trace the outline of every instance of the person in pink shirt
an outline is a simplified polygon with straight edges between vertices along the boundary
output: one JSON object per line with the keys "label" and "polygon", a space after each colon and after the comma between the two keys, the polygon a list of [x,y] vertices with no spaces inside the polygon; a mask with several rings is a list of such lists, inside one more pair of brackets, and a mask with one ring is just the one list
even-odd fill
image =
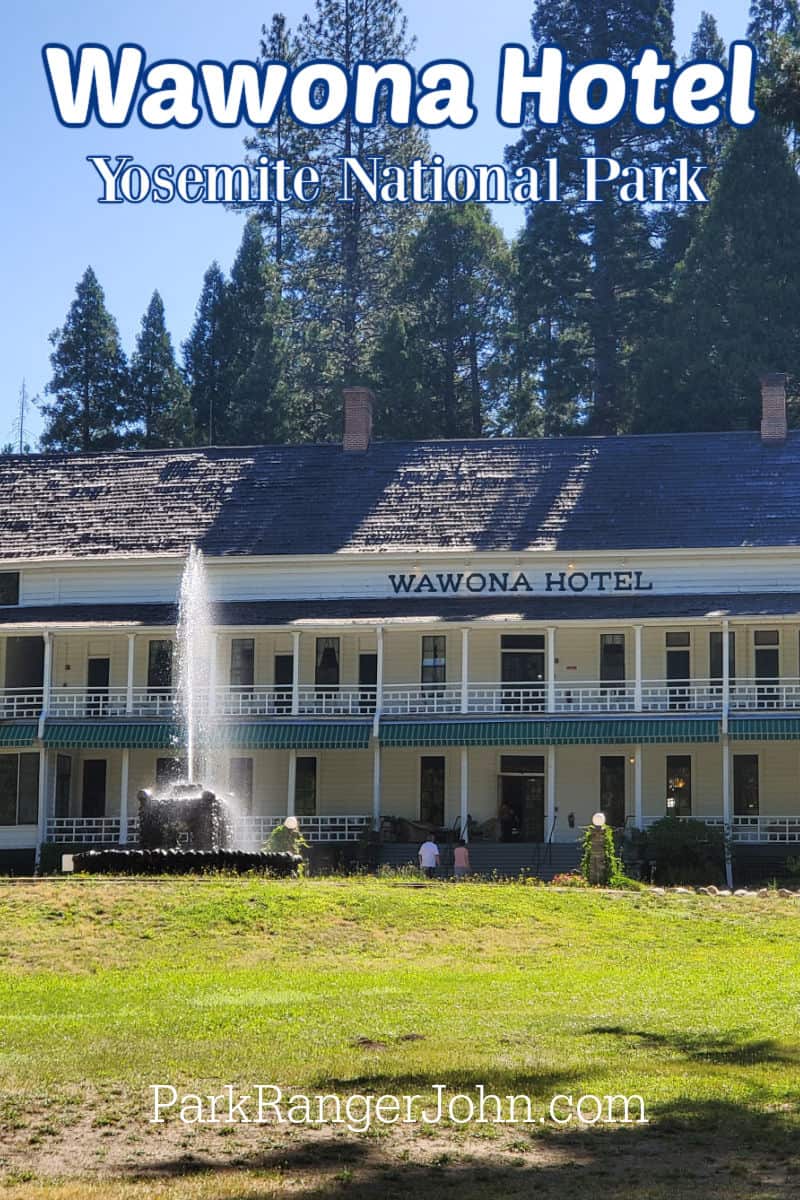
{"label": "person in pink shirt", "polygon": [[455,879],[462,878],[470,872],[469,852],[466,843],[461,839],[455,847],[453,852],[454,870]]}

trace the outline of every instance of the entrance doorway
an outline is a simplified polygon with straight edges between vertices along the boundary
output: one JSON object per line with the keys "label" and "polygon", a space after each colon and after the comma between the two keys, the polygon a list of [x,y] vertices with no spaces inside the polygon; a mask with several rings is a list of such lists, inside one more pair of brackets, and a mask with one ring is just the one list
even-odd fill
{"label": "entrance doorway", "polygon": [[544,758],[537,756],[510,756],[502,756],[499,780],[498,822],[501,840],[544,843],[545,839],[545,809]]}
{"label": "entrance doorway", "polygon": [[545,639],[543,635],[503,635],[501,639],[501,673],[503,710],[507,712],[534,712],[543,710],[545,698]]}
{"label": "entrance doorway", "polygon": [[88,658],[87,671],[87,716],[99,717],[106,715],[108,704],[108,699],[110,676],[110,659],[106,657]]}
{"label": "entrance doorway", "polygon": [[690,707],[691,687],[690,644],[690,634],[686,632],[666,633],[666,672],[669,708],[674,709],[685,710]]}
{"label": "entrance doorway", "polygon": [[607,824],[613,828],[622,828],[625,824],[626,798],[626,760],[624,756],[602,756],[600,760],[600,809],[605,815]]}

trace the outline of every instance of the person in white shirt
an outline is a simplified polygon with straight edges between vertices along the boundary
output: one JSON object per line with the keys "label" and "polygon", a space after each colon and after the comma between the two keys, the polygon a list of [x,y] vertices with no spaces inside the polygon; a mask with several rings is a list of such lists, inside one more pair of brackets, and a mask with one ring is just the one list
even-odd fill
{"label": "person in white shirt", "polygon": [[440,855],[438,846],[430,836],[419,848],[418,855],[420,866],[429,878],[433,877],[440,861]]}

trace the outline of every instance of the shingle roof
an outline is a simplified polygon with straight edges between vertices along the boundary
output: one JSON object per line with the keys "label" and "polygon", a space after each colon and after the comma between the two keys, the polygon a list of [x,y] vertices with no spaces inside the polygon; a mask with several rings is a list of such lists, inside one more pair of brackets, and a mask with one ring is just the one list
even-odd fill
{"label": "shingle roof", "polygon": [[800,544],[800,433],[790,434],[784,446],[763,446],[757,433],[734,433],[375,443],[366,454],[346,455],[337,444],[78,455],[0,456],[0,559],[35,557],[184,554],[193,541],[210,555],[326,554],[437,549],[498,551],[793,546]]}

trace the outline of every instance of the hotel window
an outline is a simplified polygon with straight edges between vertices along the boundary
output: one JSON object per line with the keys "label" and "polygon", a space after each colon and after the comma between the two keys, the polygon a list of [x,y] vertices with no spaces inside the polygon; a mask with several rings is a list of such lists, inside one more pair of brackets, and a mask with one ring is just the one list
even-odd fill
{"label": "hotel window", "polygon": [[248,688],[252,687],[254,683],[254,638],[234,638],[231,643],[230,680],[231,687]]}
{"label": "hotel window", "polygon": [[759,761],[757,755],[737,755],[733,755],[733,811],[735,816],[759,815]]}
{"label": "hotel window", "polygon": [[[709,635],[709,648],[710,678],[712,682],[721,682],[723,675],[722,651],[723,649],[722,632],[711,631]],[[735,632],[729,632],[729,672],[730,680],[734,682],[736,673],[735,652]]]}
{"label": "hotel window", "polygon": [[55,801],[55,818],[65,818],[69,816],[71,789],[72,761],[71,756],[58,754],[56,760]]}
{"label": "hotel window", "polygon": [[155,781],[157,789],[167,787],[186,779],[188,772],[188,766],[187,759],[176,757],[159,757],[156,761]]}
{"label": "hotel window", "polygon": [[315,686],[323,688],[329,688],[338,687],[340,680],[340,639],[336,637],[317,637],[316,645]]}
{"label": "hotel window", "polygon": [[296,758],[295,795],[295,814],[299,817],[316,815],[317,809],[317,761],[315,757],[303,757]]}
{"label": "hotel window", "polygon": [[85,760],[83,764],[82,809],[81,815],[86,818],[103,818],[106,814],[107,774],[108,763],[104,758],[97,760]]}
{"label": "hotel window", "polygon": [[422,639],[421,682],[422,686],[444,684],[446,680],[446,635],[424,635]]}
{"label": "hotel window", "polygon": [[150,640],[148,651],[148,667],[147,686],[151,689],[169,689],[172,685],[173,653],[173,645],[169,639]]}
{"label": "hotel window", "polygon": [[600,639],[600,681],[606,684],[624,682],[625,678],[625,639],[624,634],[603,634]]}
{"label": "hotel window", "polygon": [[252,812],[253,790],[253,759],[248,757],[234,757],[230,759],[229,778],[229,785],[231,793],[239,801],[241,814],[249,816]]}
{"label": "hotel window", "polygon": [[441,756],[423,756],[420,761],[420,821],[424,824],[440,827],[444,826],[445,798],[445,758]]}
{"label": "hotel window", "polygon": [[0,754],[0,825],[34,825],[38,822],[39,755],[34,753],[24,754]]}
{"label": "hotel window", "polygon": [[19,603],[19,587],[20,577],[19,572],[0,572],[0,606],[17,606]]}
{"label": "hotel window", "polygon": [[779,634],[777,630],[768,630],[766,631],[755,631],[754,640],[755,676],[760,680],[777,682],[779,675]]}
{"label": "hotel window", "polygon": [[691,760],[689,756],[673,756],[667,756],[666,765],[666,808],[668,816],[690,816],[692,809],[692,791]]}

